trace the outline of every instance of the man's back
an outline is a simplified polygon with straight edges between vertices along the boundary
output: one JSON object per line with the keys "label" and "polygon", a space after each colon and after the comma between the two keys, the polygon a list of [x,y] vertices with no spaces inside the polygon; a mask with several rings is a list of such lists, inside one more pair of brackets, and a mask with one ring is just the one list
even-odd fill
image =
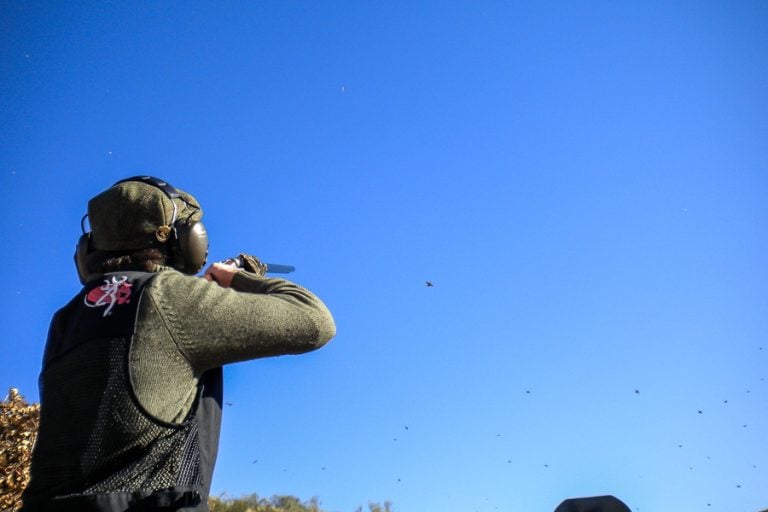
{"label": "man's back", "polygon": [[321,346],[335,333],[332,318],[323,304],[307,290],[283,280],[266,278],[240,271],[229,288],[168,269],[157,273],[113,272],[87,284],[77,296],[53,317],[40,381],[42,409],[40,433],[32,464],[32,481],[25,495],[25,510],[35,510],[36,502],[48,511],[52,503],[76,507],[93,505],[95,500],[111,500],[108,505],[93,510],[127,510],[131,503],[171,502],[173,507],[205,508],[217,448],[221,400],[221,366],[228,363],[272,355],[306,352]]}

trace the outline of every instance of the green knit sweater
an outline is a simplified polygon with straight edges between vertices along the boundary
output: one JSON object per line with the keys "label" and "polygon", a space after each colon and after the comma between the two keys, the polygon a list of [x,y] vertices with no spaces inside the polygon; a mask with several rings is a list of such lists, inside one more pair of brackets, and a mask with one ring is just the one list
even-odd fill
{"label": "green knit sweater", "polygon": [[321,347],[335,335],[335,326],[332,316],[322,301],[306,289],[283,279],[261,277],[243,270],[235,275],[230,288],[222,288],[216,283],[164,269],[146,287],[139,309],[137,323],[130,356],[130,373],[137,398],[149,413],[165,421],[180,421],[187,415],[195,397],[197,379],[204,371],[231,363],[269,356],[304,353]]}

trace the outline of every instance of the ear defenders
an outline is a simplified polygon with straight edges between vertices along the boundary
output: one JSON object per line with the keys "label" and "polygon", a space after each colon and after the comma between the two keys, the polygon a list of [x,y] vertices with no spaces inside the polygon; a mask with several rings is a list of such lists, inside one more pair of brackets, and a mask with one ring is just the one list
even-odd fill
{"label": "ear defenders", "polygon": [[87,216],[87,214],[81,218],[81,229],[83,233],[79,238],[76,248],[75,256],[74,257],[79,279],[82,284],[86,284],[93,276],[89,275],[86,270],[86,263],[88,254],[92,251],[92,246],[90,232],[86,232],[84,226],[84,222]]}
{"label": "ear defenders", "polygon": [[[179,190],[162,180],[149,176],[137,176],[116,182],[113,186],[130,181],[140,182],[158,188],[170,199],[174,209],[170,229],[164,230],[158,228],[157,239],[162,243],[168,243],[172,266],[183,273],[193,275],[200,271],[205,264],[208,253],[208,238],[203,222],[191,220],[191,216],[179,220],[177,206],[174,199],[178,199],[190,206],[197,208],[186,200]],[[81,220],[81,229],[83,233],[78,241],[75,256],[75,261],[80,281],[84,284],[94,276],[89,275],[86,270],[87,257],[93,250],[91,233],[85,231],[84,223],[87,213]]]}

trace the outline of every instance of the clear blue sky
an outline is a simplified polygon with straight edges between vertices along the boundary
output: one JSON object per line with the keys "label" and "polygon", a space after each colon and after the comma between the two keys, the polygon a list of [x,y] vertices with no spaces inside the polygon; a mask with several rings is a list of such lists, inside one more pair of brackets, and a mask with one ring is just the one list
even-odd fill
{"label": "clear blue sky", "polygon": [[764,2],[61,2],[20,2],[0,1],[0,240],[3,250],[0,394],[12,386],[37,401],[36,379],[50,315],[79,289],[72,256],[87,200],[119,179],[141,173],[156,175],[196,195],[203,205],[214,261],[245,251],[298,268],[290,278],[318,293],[334,312],[339,334],[326,348],[312,354],[248,362],[226,368],[226,413],[213,493],[318,496],[327,510],[347,512],[370,501],[392,500],[396,512],[453,511],[551,512],[566,497],[614,494],[636,511],[751,512],[768,506],[768,259],[768,5]]}

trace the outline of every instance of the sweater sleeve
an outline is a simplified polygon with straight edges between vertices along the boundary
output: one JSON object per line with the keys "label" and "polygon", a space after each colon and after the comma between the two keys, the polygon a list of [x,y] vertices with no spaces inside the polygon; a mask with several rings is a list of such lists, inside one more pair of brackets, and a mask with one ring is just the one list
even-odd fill
{"label": "sweater sleeve", "polygon": [[230,288],[223,288],[214,282],[165,270],[157,276],[148,290],[180,352],[188,361],[195,374],[227,364],[256,358],[286,354],[299,354],[320,348],[335,335],[335,324],[330,312],[320,299],[303,287],[282,279],[261,277],[242,271],[235,276]]}

